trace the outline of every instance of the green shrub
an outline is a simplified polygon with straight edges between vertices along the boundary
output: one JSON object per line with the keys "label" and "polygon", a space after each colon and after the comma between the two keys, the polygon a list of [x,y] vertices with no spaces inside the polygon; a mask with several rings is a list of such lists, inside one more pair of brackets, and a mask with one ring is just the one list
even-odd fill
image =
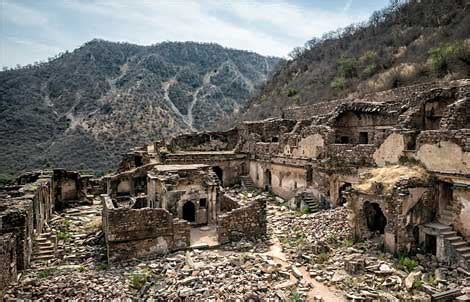
{"label": "green shrub", "polygon": [[421,288],[424,283],[422,280],[415,280],[412,285],[412,289],[417,289],[417,290],[421,289]]}
{"label": "green shrub", "polygon": [[410,272],[412,271],[419,265],[417,261],[405,256],[401,256],[399,262],[399,263],[406,271]]}
{"label": "green shrub", "polygon": [[340,75],[345,78],[352,78],[356,76],[357,76],[357,60],[354,58],[346,57],[344,56],[339,59],[338,59],[337,63]]}
{"label": "green shrub", "polygon": [[346,79],[343,77],[337,77],[330,83],[330,87],[335,90],[339,90],[340,91],[345,89],[346,87]]}
{"label": "green shrub", "polygon": [[9,174],[1,173],[0,176],[0,186],[4,186],[9,184],[13,182],[14,178],[13,176]]}
{"label": "green shrub", "polygon": [[292,97],[298,94],[298,91],[295,89],[290,88],[288,91],[287,95],[288,97]]}
{"label": "green shrub", "polygon": [[452,43],[444,43],[437,47],[431,49],[428,54],[429,54],[428,60],[430,65],[431,71],[438,75],[438,76],[442,76],[448,73],[452,61],[457,59],[459,55],[464,51],[464,44],[460,41]]}

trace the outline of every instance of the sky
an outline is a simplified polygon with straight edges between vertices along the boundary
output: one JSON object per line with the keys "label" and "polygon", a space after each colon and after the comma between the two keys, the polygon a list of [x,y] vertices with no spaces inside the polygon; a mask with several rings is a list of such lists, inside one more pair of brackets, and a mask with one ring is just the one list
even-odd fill
{"label": "sky", "polygon": [[141,45],[149,45],[164,41],[185,41],[214,42],[226,47],[250,50],[265,55],[284,57],[296,46],[300,46],[313,37],[319,37],[324,33],[357,22],[367,20],[371,13],[386,6],[388,0],[207,0],[0,0],[1,35],[0,40],[0,66],[14,67],[18,64],[24,65],[38,61],[44,61],[60,52],[70,51],[95,38],[133,43]]}

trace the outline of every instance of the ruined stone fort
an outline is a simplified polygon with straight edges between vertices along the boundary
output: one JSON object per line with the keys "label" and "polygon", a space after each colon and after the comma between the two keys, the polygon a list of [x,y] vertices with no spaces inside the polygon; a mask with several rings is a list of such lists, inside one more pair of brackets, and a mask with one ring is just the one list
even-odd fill
{"label": "ruined stone fort", "polygon": [[[230,187],[238,186],[248,191],[253,190],[267,191],[293,209],[313,213],[341,207],[350,209],[348,220],[355,241],[379,238],[387,252],[394,254],[408,254],[419,250],[434,255],[441,265],[470,271],[470,79],[443,83],[431,83],[394,89],[357,98],[342,99],[285,109],[281,118],[244,122],[227,131],[185,134],[137,147],[125,154],[116,172],[99,178],[61,169],[26,173],[18,177],[14,185],[0,188],[0,288],[5,288],[33,264],[65,257],[57,234],[48,230],[55,213],[72,209],[77,205],[99,205],[107,260],[110,265],[135,258],[146,259],[182,250],[214,247],[241,240],[264,240],[268,224],[266,220],[267,194],[246,201],[230,193]],[[214,242],[200,244],[191,237],[203,231],[212,232]]]}

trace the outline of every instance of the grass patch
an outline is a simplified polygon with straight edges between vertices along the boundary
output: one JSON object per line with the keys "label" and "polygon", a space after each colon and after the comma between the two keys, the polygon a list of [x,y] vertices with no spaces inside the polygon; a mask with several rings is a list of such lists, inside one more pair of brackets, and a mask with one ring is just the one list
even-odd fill
{"label": "grass patch", "polygon": [[299,302],[304,301],[301,295],[297,290],[298,289],[296,289],[291,292],[291,297],[290,297],[292,302]]}
{"label": "grass patch", "polygon": [[103,271],[108,269],[108,264],[106,263],[99,263],[97,266],[97,270],[99,271]]}
{"label": "grass patch", "polygon": [[56,273],[56,269],[54,268],[48,268],[43,270],[42,269],[39,273],[38,271],[38,278],[44,279],[49,277],[55,274]]}
{"label": "grass patch", "polygon": [[329,259],[330,257],[328,253],[323,252],[323,253],[318,254],[315,259],[315,261],[317,264],[321,264],[326,263]]}
{"label": "grass patch", "polygon": [[148,270],[145,269],[141,270],[135,271],[131,273],[130,278],[131,286],[136,289],[140,289],[150,278],[151,276],[151,272]]}
{"label": "grass patch", "polygon": [[72,234],[70,232],[64,231],[60,231],[57,233],[57,237],[59,240],[68,241],[72,238]]}

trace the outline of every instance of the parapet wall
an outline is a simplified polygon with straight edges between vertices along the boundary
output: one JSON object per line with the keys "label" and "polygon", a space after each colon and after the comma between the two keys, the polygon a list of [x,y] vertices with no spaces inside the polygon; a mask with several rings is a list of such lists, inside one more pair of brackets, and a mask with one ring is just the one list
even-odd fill
{"label": "parapet wall", "polygon": [[116,208],[109,196],[103,196],[103,230],[105,234],[107,244],[108,260],[109,263],[135,258],[148,257],[160,254],[165,254],[169,252],[188,247],[190,243],[190,225],[188,222],[173,218],[168,210],[160,208],[143,208],[139,209],[121,208]]}
{"label": "parapet wall", "polygon": [[233,210],[224,214],[219,215],[219,219],[217,227],[218,241],[222,244],[232,241],[236,241],[244,238],[249,239],[254,239],[265,235],[267,230],[266,211],[266,199],[258,199],[245,206]]}

